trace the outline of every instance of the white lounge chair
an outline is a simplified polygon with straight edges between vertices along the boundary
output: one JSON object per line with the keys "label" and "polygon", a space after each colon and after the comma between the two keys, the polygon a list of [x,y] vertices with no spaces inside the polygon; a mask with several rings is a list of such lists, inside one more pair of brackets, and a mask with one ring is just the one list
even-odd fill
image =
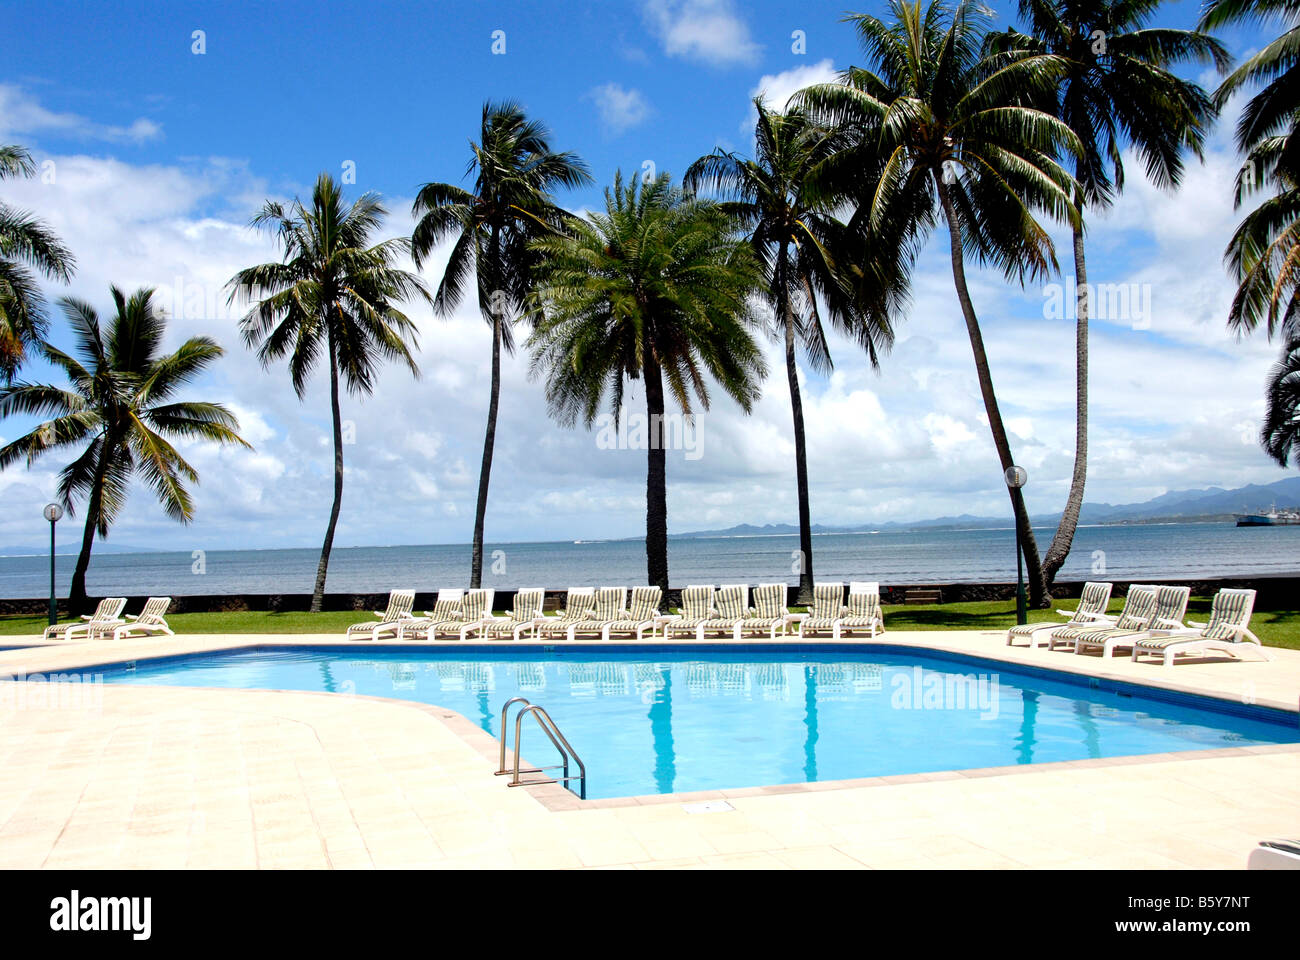
{"label": "white lounge chair", "polygon": [[1150,636],[1152,630],[1180,630],[1186,628],[1183,622],[1190,594],[1189,587],[1171,586],[1158,586],[1156,590],[1156,610],[1144,630],[1128,631],[1114,627],[1082,634],[1075,639],[1075,654],[1101,649],[1103,659],[1110,657],[1117,647],[1132,647],[1137,639]]}
{"label": "white lounge chair", "polygon": [[806,615],[792,614],[788,619],[799,623],[798,637],[802,639],[810,634],[831,633],[838,638],[838,622],[841,616],[844,600],[844,584],[841,582],[815,583],[812,610]]}
{"label": "white lounge chair", "polygon": [[1132,584],[1128,588],[1122,609],[1118,616],[1100,615],[1095,623],[1078,626],[1057,627],[1048,636],[1048,649],[1054,649],[1058,646],[1073,650],[1079,637],[1100,631],[1114,629],[1127,635],[1147,630],[1157,608],[1157,589],[1154,585]]}
{"label": "white lounge chair", "polygon": [[430,630],[437,626],[450,622],[461,620],[461,605],[465,591],[457,587],[438,590],[433,611],[425,611],[424,617],[414,617],[401,621],[398,627],[397,636],[398,640],[424,639],[428,637]]}
{"label": "white lounge chair", "polygon": [[664,627],[665,638],[670,639],[675,633],[694,633],[696,640],[702,640],[705,624],[716,615],[714,608],[715,587],[711,585],[689,585],[682,590],[677,619],[667,622]]}
{"label": "white lounge chair", "polygon": [[495,590],[491,588],[468,589],[461,601],[460,620],[431,625],[427,635],[431,639],[449,639],[465,640],[471,632],[482,635],[488,624],[494,620],[492,606]]}
{"label": "white lounge chair", "polygon": [[627,591],[625,587],[601,587],[595,591],[593,604],[590,614],[585,619],[572,621],[568,626],[566,636],[569,641],[576,640],[579,635],[593,637],[602,636],[607,625],[617,622],[626,615]]}
{"label": "white lounge chair", "polygon": [[1114,622],[1104,620],[1114,586],[1108,582],[1086,582],[1083,587],[1078,605],[1074,611],[1056,610],[1059,615],[1067,617],[1067,623],[1043,624],[1039,623],[1015,625],[1008,630],[1006,642],[1011,646],[1015,640],[1027,640],[1031,649],[1046,641],[1052,632],[1063,627],[1086,627],[1090,625],[1107,625]]}
{"label": "white lounge chair", "polygon": [[568,630],[571,625],[589,619],[595,602],[594,588],[585,587],[583,588],[570,588],[566,593],[565,607],[557,612],[556,616],[546,618],[538,623],[537,635],[544,637],[568,636]]}
{"label": "white lounge chair", "polygon": [[485,625],[481,636],[488,639],[502,639],[508,637],[518,640],[524,631],[530,631],[536,636],[536,620],[542,616],[544,601],[544,590],[540,588],[522,588],[516,591],[511,614],[494,618]]}
{"label": "white lounge chair", "polygon": [[728,635],[739,641],[742,625],[749,612],[749,589],[747,584],[723,584],[714,594],[714,605],[716,615],[705,621],[698,630],[700,637],[707,634]]}
{"label": "white lounge chair", "polygon": [[1261,842],[1251,853],[1248,858],[1247,868],[1254,870],[1300,870],[1300,840],[1292,839],[1275,839]]}
{"label": "white lounge chair", "polygon": [[878,582],[850,582],[847,603],[842,609],[838,624],[833,631],[833,638],[837,640],[847,634],[866,633],[872,638],[884,631],[884,627]]}
{"label": "white lounge chair", "polygon": [[659,605],[662,598],[662,590],[656,586],[640,586],[632,588],[629,607],[620,614],[621,618],[603,625],[601,637],[603,641],[609,641],[614,634],[634,636],[637,641],[642,640],[646,631],[654,632],[659,616]]}
{"label": "white lounge chair", "polygon": [[1256,593],[1254,589],[1221,589],[1213,598],[1210,619],[1207,624],[1198,624],[1188,621],[1188,627],[1165,634],[1155,633],[1134,642],[1131,658],[1135,661],[1144,656],[1160,656],[1165,666],[1171,666],[1177,656],[1209,650],[1219,650],[1231,653],[1235,658],[1242,649],[1252,649],[1263,661],[1272,659],[1261,642],[1248,628]]}
{"label": "white lounge chair", "polygon": [[412,610],[415,593],[413,590],[392,590],[390,594],[386,611],[375,611],[375,616],[379,618],[378,622],[368,621],[351,625],[346,629],[345,638],[350,639],[378,640],[383,636],[397,637],[400,624],[412,618]]}
{"label": "white lounge chair", "polygon": [[81,615],[80,620],[56,624],[47,627],[43,632],[43,639],[48,640],[56,639],[67,640],[91,637],[93,632],[107,626],[117,626],[126,622],[120,617],[126,605],[126,597],[109,597],[101,600],[92,615]]}
{"label": "white lounge chair", "polygon": [[160,635],[174,635],[164,617],[171,605],[172,597],[150,597],[146,601],[140,613],[134,616],[128,615],[124,624],[117,626],[106,625],[94,628],[90,635],[92,639],[110,634],[113,640]]}
{"label": "white lounge chair", "polygon": [[745,634],[767,633],[769,639],[775,640],[778,632],[784,635],[789,611],[786,603],[788,592],[787,583],[761,583],[754,589],[753,596],[754,605],[747,611],[747,615],[738,626],[736,635],[738,639]]}

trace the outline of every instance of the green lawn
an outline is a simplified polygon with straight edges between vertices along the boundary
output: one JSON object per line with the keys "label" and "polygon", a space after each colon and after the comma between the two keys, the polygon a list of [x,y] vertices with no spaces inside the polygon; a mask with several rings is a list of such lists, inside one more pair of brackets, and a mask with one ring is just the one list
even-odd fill
{"label": "green lawn", "polygon": [[[262,633],[308,633],[339,634],[350,624],[366,619],[362,612],[334,611],[315,614],[300,612],[275,613],[261,612],[233,612],[174,614],[167,619],[178,633],[225,634]],[[886,606],[884,611],[887,627],[892,630],[983,630],[1004,629],[1015,623],[1015,603],[1009,600],[928,605]],[[1300,611],[1257,608],[1252,620],[1252,629],[1267,645],[1300,650]],[[44,617],[0,616],[0,636],[30,635],[41,631],[47,622]],[[1210,597],[1194,597],[1189,604],[1188,616],[1201,623],[1208,619]],[[1030,610],[1030,622],[1051,622],[1059,619],[1053,611]],[[1116,599],[1111,602],[1111,612],[1118,612],[1123,600]],[[1064,609],[1072,608],[1076,601],[1064,601],[1059,604]]]}

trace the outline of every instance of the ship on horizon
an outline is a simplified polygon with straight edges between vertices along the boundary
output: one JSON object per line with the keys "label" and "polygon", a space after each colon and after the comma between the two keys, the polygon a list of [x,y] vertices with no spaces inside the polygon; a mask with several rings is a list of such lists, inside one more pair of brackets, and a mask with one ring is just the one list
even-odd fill
{"label": "ship on horizon", "polygon": [[1300,525],[1300,510],[1294,509],[1286,509],[1279,511],[1274,504],[1268,513],[1260,514],[1236,514],[1236,526],[1241,527],[1292,525]]}

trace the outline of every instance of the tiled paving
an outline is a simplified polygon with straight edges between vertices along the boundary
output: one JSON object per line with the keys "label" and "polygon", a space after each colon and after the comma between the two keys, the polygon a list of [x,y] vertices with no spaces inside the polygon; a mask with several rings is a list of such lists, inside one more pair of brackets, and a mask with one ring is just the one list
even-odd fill
{"label": "tiled paving", "polygon": [[[581,802],[558,787],[511,789],[495,775],[496,743],[469,721],[444,709],[399,701],[296,692],[95,686],[87,703],[41,704],[39,686],[28,682],[0,696],[0,867],[141,867],[752,868],[1169,867],[1241,868],[1259,838],[1300,833],[1300,745],[1284,745],[958,773],[723,791],[716,794]],[[888,633],[883,639],[1227,697],[1296,710],[1300,687],[1300,651],[1277,650],[1271,663],[1221,662],[1161,666],[1004,647],[1000,633]],[[58,645],[0,652],[0,675],[64,672],[94,663],[264,643],[322,643],[323,637],[188,636],[169,639]],[[731,810],[689,814],[685,801],[725,795]]]}

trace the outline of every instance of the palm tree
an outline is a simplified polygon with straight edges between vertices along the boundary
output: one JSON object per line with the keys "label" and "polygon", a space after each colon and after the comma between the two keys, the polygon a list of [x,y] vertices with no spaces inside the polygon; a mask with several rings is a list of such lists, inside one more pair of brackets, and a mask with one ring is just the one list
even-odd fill
{"label": "palm tree", "polygon": [[692,395],[705,410],[709,408],[708,374],[748,413],[757,397],[765,366],[749,327],[755,322],[750,301],[760,282],[760,269],[748,245],[734,235],[733,221],[713,204],[688,195],[663,175],[639,188],[636,178],[625,184],[620,173],[605,194],[605,210],[573,225],[571,233],[546,235],[533,243],[543,268],[530,312],[535,328],[530,340],[533,376],[545,373],[548,408],[562,424],[593,423],[607,394],[616,415],[623,404],[626,380],[644,381],[648,430],[646,541],[648,583],[668,590],[666,467],[664,436],[665,387],[685,415],[692,412]]}
{"label": "palm tree", "polygon": [[[1219,42],[1198,31],[1146,27],[1161,0],[1020,0],[1019,10],[1030,31],[1027,35],[1013,29],[989,37],[988,50],[1013,56],[1053,54],[1065,64],[1056,87],[1040,106],[1054,114],[1075,133],[1084,151],[1073,159],[1074,176],[1081,192],[1074,198],[1079,209],[1108,207],[1124,184],[1123,148],[1130,145],[1142,160],[1150,179],[1163,188],[1177,188],[1182,177],[1182,150],[1189,149],[1200,157],[1206,126],[1217,115],[1213,104],[1201,86],[1175,76],[1168,68],[1186,61],[1212,62],[1223,69],[1230,60]],[[1045,579],[1051,583],[1069,554],[1083,501],[1088,453],[1088,330],[1090,307],[1084,244],[1084,225],[1081,219],[1072,225],[1076,288],[1076,441],[1073,474],[1063,515],[1043,561]]]}
{"label": "palm tree", "polygon": [[529,242],[562,226],[569,216],[555,204],[551,191],[560,186],[575,187],[591,182],[585,164],[573,153],[551,151],[549,131],[540,122],[528,119],[517,103],[484,103],[479,143],[470,143],[472,154],[466,174],[476,176],[473,192],[448,183],[426,183],[419,189],[412,209],[417,221],[412,237],[415,262],[419,267],[441,241],[456,237],[434,299],[435,311],[449,317],[461,302],[471,270],[476,276],[478,306],[492,333],[490,398],[477,497],[472,549],[470,588],[481,587],[484,529],[499,402],[501,350],[513,355],[514,340],[507,313],[521,310],[528,293],[535,258]]}
{"label": "palm tree", "polygon": [[185,483],[198,483],[198,474],[169,440],[198,440],[249,447],[237,434],[238,420],[221,404],[172,399],[177,390],[223,354],[224,350],[208,337],[192,337],[171,354],[159,355],[167,321],[152,301],[153,290],[144,288],[127,297],[119,288],[111,288],[116,312],[106,333],[94,308],[84,301],[66,297],[59,302],[73,330],[77,348],[73,356],[45,343],[40,346],[43,357],[67,376],[69,387],[16,382],[0,390],[0,417],[18,414],[48,418],[36,430],[0,448],[0,470],[24,456],[28,465],[50,450],[86,443],[79,456],[59,473],[58,496],[71,516],[75,499],[86,498],[85,522],[81,548],[72,579],[69,602],[75,616],[86,604],[85,579],[96,532],[103,539],[124,507],[132,479],[141,479],[153,490],[168,517],[186,524],[194,518],[194,505]]}
{"label": "palm tree", "polygon": [[[824,304],[829,321],[863,346],[874,368],[879,366],[879,354],[892,344],[893,334],[889,316],[899,298],[890,283],[865,284],[848,269],[865,239],[834,215],[845,200],[848,186],[837,166],[850,143],[842,130],[817,124],[802,110],[772,111],[758,97],[754,160],[720,150],[699,159],[689,168],[683,181],[688,190],[709,189],[727,198],[718,206],[741,224],[763,269],[763,293],[774,315],[772,333],[783,341],[794,429],[801,559],[799,603],[811,603],[814,578],[805,428],[797,365],[797,350],[802,347],[807,362],[821,374],[833,368],[818,299]],[[872,263],[883,262],[888,252],[902,253],[902,244],[879,244]]]}
{"label": "palm tree", "polygon": [[[874,69],[850,67],[839,83],[813,85],[800,94],[801,102],[830,121],[857,128],[872,154],[888,157],[875,187],[859,199],[871,226],[910,223],[919,237],[941,216],[948,227],[954,284],[974,356],[978,380],[996,451],[1005,471],[1014,462],[989,369],[982,333],[965,278],[965,255],[999,268],[1010,281],[1043,279],[1057,268],[1053,245],[1036,213],[1075,223],[1077,184],[1055,158],[1061,152],[1081,153],[1077,137],[1057,117],[1025,102],[1054,88],[1066,66],[1062,58],[1046,55],[993,59],[983,57],[981,19],[962,2],[951,9],[939,0],[926,6],[891,0],[892,23],[864,14],[849,15]],[[1033,603],[1043,605],[1048,589],[1020,488],[1008,488],[1021,538]]]}
{"label": "palm tree", "polygon": [[[44,301],[32,270],[48,279],[68,282],[75,264],[72,255],[46,226],[28,214],[0,202],[0,381],[10,383],[22,364],[29,346],[39,348],[48,327]],[[0,145],[0,180],[17,176],[29,177],[35,175],[35,166],[27,150],[18,146]]]}
{"label": "palm tree", "polygon": [[1266,451],[1284,468],[1290,463],[1300,464],[1300,412],[1300,337],[1294,337],[1285,344],[1280,360],[1272,369],[1266,392],[1267,407],[1266,418],[1261,431],[1261,441]]}
{"label": "palm tree", "polygon": [[427,296],[421,278],[394,265],[411,249],[408,238],[395,238],[372,244],[372,238],[387,212],[377,195],[368,192],[346,207],[340,187],[323,172],[314,185],[310,208],[296,198],[288,207],[269,200],[251,224],[274,234],[284,249],[284,260],[243,269],[230,282],[231,298],[260,299],[240,322],[243,337],[265,367],[286,356],[294,390],[301,399],[324,351],[329,376],[334,458],[333,499],[310,606],[312,612],[321,610],[330,556],[342,498],[344,470],[342,425],[339,397],[340,377],[351,395],[371,395],[381,359],[400,360],[418,377],[418,369],[409,349],[416,344],[416,325],[395,306],[405,298]]}
{"label": "palm tree", "polygon": [[1285,30],[1226,77],[1213,96],[1220,108],[1235,93],[1253,84],[1261,87],[1248,102],[1237,125],[1236,142],[1246,157],[1237,177],[1235,199],[1238,208],[1252,195],[1264,193],[1266,198],[1242,220],[1229,243],[1225,257],[1239,285],[1227,319],[1230,329],[1247,333],[1264,324],[1270,337],[1279,332],[1289,341],[1300,329],[1300,134],[1300,61],[1295,54],[1300,45],[1300,2],[1296,0],[1218,0],[1207,5],[1199,25],[1201,29],[1213,29],[1234,23],[1279,22]]}

